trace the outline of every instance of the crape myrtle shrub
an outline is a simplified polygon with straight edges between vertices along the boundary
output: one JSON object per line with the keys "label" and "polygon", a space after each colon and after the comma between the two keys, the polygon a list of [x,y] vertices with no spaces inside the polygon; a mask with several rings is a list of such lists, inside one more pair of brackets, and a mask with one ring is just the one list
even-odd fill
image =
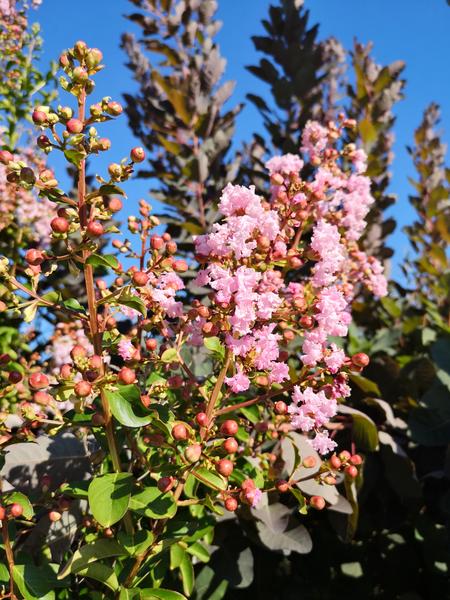
{"label": "crape myrtle shrub", "polygon": [[[357,441],[368,453],[358,498],[359,516],[355,511],[352,525],[347,517],[320,520],[320,528],[315,527],[315,552],[305,557],[276,555],[258,541],[252,545],[254,585],[242,591],[264,597],[297,597],[300,585],[305,597],[331,597],[349,592],[369,597],[400,597],[409,593],[424,598],[448,587],[447,515],[448,511],[446,466],[448,377],[448,310],[448,173],[444,165],[445,149],[436,130],[439,108],[431,105],[417,131],[411,153],[418,175],[412,205],[417,214],[414,224],[405,230],[411,243],[411,258],[404,263],[405,276],[402,285],[392,281],[392,296],[376,302],[360,288],[351,308],[356,325],[351,326],[348,350],[368,352],[373,358],[364,378],[352,379],[352,394],[346,403],[371,418],[379,433]],[[265,131],[259,132],[241,151],[238,181],[255,185],[259,193],[266,193],[270,179],[264,164],[272,154],[297,153],[305,123],[313,118],[325,123],[343,108],[358,124],[346,133],[349,140],[367,152],[367,175],[371,176],[371,193],[376,200],[369,208],[368,224],[359,243],[369,252],[385,262],[392,254],[385,240],[396,224],[384,214],[395,198],[390,189],[395,120],[392,112],[404,93],[403,62],[397,61],[382,67],[372,58],[372,46],[356,42],[347,59],[345,50],[335,38],[319,41],[317,25],[310,25],[308,12],[299,0],[285,0],[271,7],[263,24],[265,35],[253,38],[256,49],[263,55],[259,64],[248,69],[268,85],[266,96],[247,95],[261,113]],[[184,159],[178,162],[179,146],[170,146],[165,140],[184,141],[184,135],[177,139],[173,123],[183,128],[179,102],[193,103],[188,83],[192,77],[201,79],[203,63],[191,59],[189,70],[172,57],[172,48],[189,54],[192,44],[177,33],[188,23],[192,37],[201,25],[194,23],[197,8],[217,3],[154,2],[150,4],[134,2],[141,10],[129,17],[142,26],[142,41],[138,43],[127,35],[125,46],[141,92],[127,101],[131,125],[155,157],[164,145],[182,169]],[[234,551],[217,556],[213,567],[231,582],[245,588],[252,577],[244,578],[234,568],[227,571],[231,556],[238,554],[240,529],[231,530],[226,522],[221,530],[220,544],[231,544]],[[171,115],[167,121],[152,99],[142,108],[153,64],[162,65],[167,89],[156,86],[157,98]],[[178,198],[159,189],[157,197],[172,212],[181,210]],[[157,145],[149,146],[143,133],[159,117]],[[154,14],[172,26],[162,37]],[[304,164],[301,172],[304,179],[311,180],[310,164]],[[188,90],[174,102],[170,94],[176,89]],[[166,172],[164,176],[177,182],[176,171]],[[194,189],[196,177],[185,169]],[[213,181],[213,171],[204,170],[204,176]],[[216,204],[219,196],[212,196],[205,201]],[[204,137],[205,147],[210,148],[213,141]],[[211,37],[217,29],[216,25],[207,31]],[[236,588],[228,596],[238,597]],[[188,285],[197,295],[202,291]],[[189,218],[183,213],[189,230]]]}
{"label": "crape myrtle shrub", "polygon": [[[356,486],[363,459],[355,450],[354,419],[341,403],[350,393],[349,383],[370,361],[363,351],[347,357],[338,340],[346,336],[351,317],[348,307],[361,284],[380,297],[388,292],[380,263],[357,248],[371,198],[364,152],[343,141],[344,132],[356,124],[342,115],[325,127],[312,121],[305,124],[301,154],[270,158],[266,165],[271,178],[271,191],[264,199],[251,187],[227,184],[217,205],[222,218],[207,234],[195,237],[196,285],[209,289],[208,303],[195,300],[184,307],[182,274],[189,268],[170,235],[151,233],[159,222],[146,202],[140,201],[140,216],[129,218],[128,229],[140,239],[136,253],[125,241],[121,247],[136,264],[125,271],[115,255],[102,253],[100,239],[113,228],[110,217],[121,208],[122,185],[145,158],[143,148],[132,148],[129,159],[110,163],[106,177],[97,176],[97,186],[86,193],[86,160],[110,148],[96,129],[122,113],[121,105],[109,98],[90,104],[94,76],[101,68],[102,52],[81,42],[60,56],[61,87],[76,98],[76,110],[40,105],[32,111],[32,121],[40,131],[39,145],[62,154],[77,170],[77,196],[61,191],[56,174],[51,177],[5,148],[0,154],[8,182],[55,203],[50,235],[60,242],[57,252],[36,246],[24,251],[25,270],[15,274],[7,257],[1,259],[2,280],[12,294],[9,310],[23,312],[28,323],[41,311],[67,314],[60,336],[76,328],[75,344],[35,356],[32,369],[9,371],[8,382],[21,390],[18,428],[3,420],[2,437],[5,456],[1,519],[7,568],[3,574],[11,595],[85,595],[96,589],[104,596],[178,597],[174,587],[190,597],[195,587],[194,561],[207,562],[216,517],[237,512],[263,541],[277,531],[279,548],[309,552],[312,542],[301,516],[330,506],[353,515]],[[58,292],[40,290],[48,269],[61,260],[83,274],[87,304]],[[64,452],[64,444],[72,448],[80,481],[49,467],[56,453]],[[23,453],[29,452],[34,439],[44,458],[32,491]],[[303,181],[298,174],[307,158],[316,174],[315,184]],[[94,266],[101,265],[114,275],[113,280],[94,279]],[[123,315],[133,323],[124,336],[117,327]],[[372,423],[362,415],[360,429],[370,434]],[[364,212],[354,203],[355,193],[368,206]],[[297,281],[289,282],[288,273],[299,270]],[[26,558],[29,547],[33,547],[33,564]]]}
{"label": "crape myrtle shrub", "polygon": [[[101,52],[80,42],[61,56],[62,87],[76,97],[77,107],[53,107],[50,100],[32,101],[25,113],[40,130],[38,144],[44,152],[62,151],[75,173],[76,191],[60,191],[56,175],[22,154],[10,140],[2,139],[6,189],[33,195],[34,202],[50,201],[45,225],[49,240],[24,239],[15,259],[4,246],[5,319],[48,319],[54,328],[46,345],[32,344],[33,354],[3,352],[4,401],[20,403],[3,417],[2,524],[5,563],[0,573],[6,595],[22,597],[222,598],[252,593],[257,597],[318,597],[352,593],[368,597],[402,597],[409,591],[424,597],[446,589],[445,508],[445,418],[448,378],[444,357],[448,344],[448,214],[443,145],[435,131],[438,107],[429,107],[410,151],[419,175],[412,201],[418,216],[409,233],[415,249],[406,266],[409,288],[396,286],[388,299],[381,264],[357,248],[366,220],[373,221],[377,178],[369,189],[366,174],[382,152],[352,143],[362,134],[357,99],[350,119],[340,115],[334,101],[342,68],[337,41],[328,41],[320,55],[328,61],[326,92],[300,125],[290,125],[298,144],[270,160],[270,149],[260,153],[256,172],[243,167],[237,179],[248,186],[224,185],[237,177],[210,176],[208,186],[198,185],[195,167],[171,176],[176,157],[161,172],[162,181],[184,181],[175,199],[194,192],[196,210],[212,204],[196,228],[170,230],[183,241],[151,231],[159,222],[146,202],[140,202],[140,216],[128,219],[130,240],[112,240],[133,268],[124,270],[116,256],[101,251],[106,240],[117,231],[112,218],[121,208],[122,184],[146,158],[143,149],[132,149],[129,160],[110,164],[107,176],[86,187],[86,159],[111,146],[96,130],[123,111],[110,97],[90,105],[85,97],[93,92],[93,77],[101,67]],[[210,20],[215,3],[162,3],[156,13],[166,27],[166,42],[180,21],[190,32],[177,41],[195,56],[205,36],[195,36],[196,9]],[[184,99],[169,94],[167,65],[162,66],[167,87],[156,84],[153,93],[164,103],[150,160],[167,130],[164,115],[176,120]],[[354,48],[362,53],[361,81],[371,93],[359,92],[361,102],[374,101],[372,86],[381,70],[366,60],[363,47]],[[197,161],[195,128],[203,114],[197,106],[189,123],[184,159]],[[56,264],[71,275],[53,292],[51,278]],[[351,307],[358,318],[345,342]],[[284,10],[302,9],[299,3],[283,3]],[[212,87],[205,87],[203,102],[207,107]],[[146,33],[155,32],[150,18],[145,20]],[[368,304],[373,291],[383,302]],[[200,62],[179,70],[184,76]],[[191,253],[187,263],[176,255]],[[13,208],[9,223],[18,221]],[[105,280],[92,276],[103,271]]]}

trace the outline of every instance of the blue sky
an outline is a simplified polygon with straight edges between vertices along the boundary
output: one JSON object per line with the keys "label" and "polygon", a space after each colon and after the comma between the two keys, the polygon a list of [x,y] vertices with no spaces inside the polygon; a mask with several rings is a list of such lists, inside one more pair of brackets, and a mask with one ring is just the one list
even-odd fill
{"label": "blue sky", "polygon": [[[400,228],[410,221],[411,213],[407,199],[410,189],[408,178],[413,172],[405,147],[412,142],[413,131],[420,121],[423,109],[433,100],[442,106],[442,127],[448,134],[450,130],[450,109],[448,101],[450,86],[448,61],[450,56],[450,8],[444,0],[307,0],[305,3],[311,14],[311,23],[320,23],[319,37],[324,38],[332,35],[339,39],[346,49],[351,49],[355,37],[362,42],[374,41],[374,55],[377,61],[384,64],[400,59],[406,62],[406,98],[397,107],[395,158],[392,170],[394,175],[390,191],[398,195],[398,202],[391,212],[398,222],[397,230],[390,242],[396,250],[395,265],[403,258],[409,248]],[[125,56],[120,47],[121,32],[134,30],[124,16],[136,7],[126,0],[61,0],[44,0],[40,9],[33,15],[41,24],[45,42],[43,62],[58,57],[61,50],[70,46],[78,39],[84,39],[89,45],[99,47],[103,52],[106,69],[96,77],[97,88],[92,96],[92,100],[108,95],[121,102],[123,92],[132,92],[137,88],[125,64]],[[266,16],[269,6],[278,0],[219,0],[218,16],[224,23],[218,38],[222,54],[227,60],[226,78],[237,81],[233,102],[243,102],[248,91],[264,95],[268,88],[245,70],[245,65],[254,64],[260,59],[255,53],[250,37],[264,32],[260,20]],[[129,149],[137,143],[127,128],[127,120],[125,116],[103,127],[104,134],[112,139],[112,148],[107,161],[100,157],[90,171],[104,173],[108,162],[117,161],[128,154]],[[237,122],[236,143],[249,139],[252,133],[261,131],[261,121],[255,109],[248,102]],[[126,214],[135,212],[139,198],[148,198],[146,181],[135,180],[126,184],[127,195]],[[62,92],[62,103],[70,103],[72,98]],[[394,266],[394,275],[399,275],[398,267]],[[62,163],[55,161],[57,167]]]}

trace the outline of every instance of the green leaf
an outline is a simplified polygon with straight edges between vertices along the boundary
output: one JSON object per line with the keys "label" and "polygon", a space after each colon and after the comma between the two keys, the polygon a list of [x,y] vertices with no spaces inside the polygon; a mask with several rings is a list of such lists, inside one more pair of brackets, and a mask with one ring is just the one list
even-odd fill
{"label": "green leaf", "polygon": [[107,558],[125,555],[126,551],[119,543],[111,539],[104,539],[100,538],[89,544],[83,546],[75,552],[62,570],[58,575],[58,579],[62,579],[72,573],[76,573],[87,568],[92,563]]}
{"label": "green leaf", "polygon": [[307,507],[306,503],[305,498],[301,492],[296,488],[291,486],[290,491],[292,494],[297,500],[299,504],[299,512],[304,515],[306,515],[308,511],[307,512]]}
{"label": "green leaf", "polygon": [[73,149],[68,149],[64,151],[64,155],[66,159],[77,167],[79,167],[82,160],[86,159],[86,152],[84,151],[80,151]]}
{"label": "green leaf", "polygon": [[402,309],[401,308],[394,299],[388,297],[384,297],[380,299],[383,306],[383,307],[388,313],[392,317],[396,318],[400,317],[402,313]]}
{"label": "green leaf", "polygon": [[71,298],[63,302],[64,306],[70,309],[78,311],[85,312],[85,308],[81,305],[79,301],[74,298]]}
{"label": "green leaf", "polygon": [[173,570],[179,568],[182,562],[186,552],[184,548],[178,543],[177,543],[170,546],[170,569]]}
{"label": "green leaf", "polygon": [[181,578],[182,576],[183,591],[189,598],[191,594],[194,587],[195,579],[193,567],[192,562],[190,557],[185,553],[180,566]]}
{"label": "green leaf", "polygon": [[111,255],[104,255],[92,254],[86,259],[86,264],[94,266],[102,266],[108,268],[110,268],[114,270],[118,268],[119,262],[115,256]]}
{"label": "green leaf", "polygon": [[7,501],[8,504],[18,503],[22,507],[23,511],[23,515],[27,520],[31,519],[34,515],[34,510],[30,501],[23,493],[17,492],[13,492],[10,494],[8,494]]}
{"label": "green leaf", "polygon": [[201,561],[207,563],[210,559],[210,554],[206,548],[199,542],[195,542],[187,548],[187,552],[192,555],[197,557]]}
{"label": "green leaf", "polygon": [[174,591],[161,588],[147,588],[142,590],[141,590],[139,598],[142,600],[186,600],[185,596],[179,593]]}
{"label": "green leaf", "polygon": [[218,337],[212,336],[213,337],[208,337],[204,339],[204,344],[207,349],[212,352],[218,355],[223,359],[225,356],[225,349],[223,345]]}
{"label": "green leaf", "polygon": [[94,579],[102,583],[113,591],[119,590],[119,584],[116,573],[113,568],[100,562],[96,562],[91,564],[85,569],[78,572],[78,575]]}
{"label": "green leaf", "polygon": [[124,516],[127,511],[129,506],[133,480],[132,474],[124,473],[113,473],[95,477],[89,485],[88,494],[89,503],[91,511],[95,519],[104,527],[108,527],[117,522]]}
{"label": "green leaf", "polygon": [[137,296],[131,294],[131,293],[124,292],[119,295],[118,299],[112,300],[112,302],[126,306],[135,310],[140,313],[145,317],[147,314],[147,309],[142,299]]}
{"label": "green leaf", "polygon": [[176,513],[177,509],[177,505],[172,493],[163,493],[156,487],[148,487],[138,492],[133,494],[130,501],[130,510],[137,512],[151,518],[155,519],[172,518]]}
{"label": "green leaf", "polygon": [[126,195],[123,189],[115,184],[105,184],[100,187],[98,191],[98,195],[103,196],[105,196],[117,194],[122,196],[126,198]]}
{"label": "green leaf", "polygon": [[208,470],[204,467],[199,467],[192,471],[192,475],[201,482],[215,490],[224,490],[227,488],[227,484],[226,480],[216,473]]}
{"label": "green leaf", "polygon": [[213,590],[211,586],[216,584],[216,574],[212,568],[205,565],[196,578],[195,590],[195,594],[194,596],[195,600],[222,600],[226,593],[228,586],[228,581],[224,579],[218,583],[217,587]]}
{"label": "green leaf", "polygon": [[54,600],[55,596],[55,588],[68,586],[69,581],[58,581],[56,575],[57,565],[51,563],[42,565],[38,567],[32,564],[21,565],[15,563],[13,571],[14,582],[15,582],[25,600]]}
{"label": "green leaf", "polygon": [[339,413],[351,415],[353,422],[352,434],[357,448],[368,452],[372,452],[378,448],[378,431],[374,422],[364,413],[346,405],[339,405]]}
{"label": "green leaf", "polygon": [[161,361],[165,363],[179,362],[179,358],[177,349],[173,348],[168,348],[170,349],[165,350],[161,356]]}
{"label": "green leaf", "polygon": [[152,544],[154,540],[154,536],[150,531],[146,530],[139,530],[132,534],[128,534],[122,531],[118,535],[118,540],[130,555],[134,556],[134,555],[143,553]]}
{"label": "green leaf", "polygon": [[381,393],[377,384],[369,379],[362,376],[354,373],[350,373],[349,376],[351,381],[359,387],[363,392],[368,393],[373,393],[378,396],[381,396]]}
{"label": "green leaf", "polygon": [[105,394],[109,404],[112,414],[121,424],[131,428],[135,428],[144,426],[152,422],[153,416],[146,411],[141,402],[139,388],[135,385],[131,384],[126,386],[119,386],[117,390],[113,391],[109,390],[105,390]]}

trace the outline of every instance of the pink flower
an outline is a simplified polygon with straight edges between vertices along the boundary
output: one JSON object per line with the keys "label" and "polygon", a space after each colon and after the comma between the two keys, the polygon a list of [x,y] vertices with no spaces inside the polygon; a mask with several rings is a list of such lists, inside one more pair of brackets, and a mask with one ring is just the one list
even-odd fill
{"label": "pink flower", "polygon": [[336,448],[337,444],[329,438],[329,435],[327,431],[321,431],[323,432],[316,433],[315,437],[311,441],[311,445],[319,454],[323,455],[327,454]]}
{"label": "pink flower", "polygon": [[321,153],[326,148],[328,139],[328,133],[327,129],[315,121],[308,121],[305,126],[302,136],[302,142],[301,151],[309,154],[311,158]]}
{"label": "pink flower", "polygon": [[269,170],[269,174],[272,175],[276,173],[288,174],[292,173],[299,173],[304,165],[303,160],[297,155],[289,153],[281,156],[275,156],[273,157],[265,163],[265,168]]}
{"label": "pink flower", "polygon": [[344,363],[346,357],[344,351],[336,346],[335,344],[331,344],[331,353],[325,356],[324,361],[327,367],[332,374],[337,373]]}
{"label": "pink flower", "polygon": [[132,359],[134,355],[136,350],[131,341],[125,338],[122,338],[118,345],[118,353],[123,360],[127,361]]}
{"label": "pink flower", "polygon": [[230,387],[233,392],[237,393],[242,391],[246,391],[250,386],[250,381],[248,377],[238,368],[238,372],[234,376],[230,377],[226,377],[225,380],[226,384]]}

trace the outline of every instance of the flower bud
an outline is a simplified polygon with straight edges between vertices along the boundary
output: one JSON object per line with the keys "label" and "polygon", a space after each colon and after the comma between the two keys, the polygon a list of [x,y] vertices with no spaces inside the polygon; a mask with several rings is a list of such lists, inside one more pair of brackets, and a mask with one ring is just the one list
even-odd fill
{"label": "flower bud", "polygon": [[311,455],[304,458],[302,465],[306,468],[313,468],[315,467],[317,462],[315,457]]}
{"label": "flower bud", "polygon": [[132,162],[136,163],[140,163],[144,161],[145,157],[145,152],[143,148],[141,147],[136,147],[131,150],[130,155]]}
{"label": "flower bud", "polygon": [[17,371],[12,371],[9,373],[8,380],[9,382],[13,384],[16,384],[23,380],[23,374]]}
{"label": "flower bud", "polygon": [[369,356],[366,354],[361,352],[361,353],[354,354],[351,358],[351,360],[352,364],[356,366],[356,367],[363,368],[367,366],[369,364],[370,360]]}
{"label": "flower bud", "polygon": [[350,465],[345,468],[345,473],[348,477],[353,479],[357,477],[358,473],[358,470],[355,466],[351,465]]}
{"label": "flower bud", "polygon": [[73,117],[73,111],[71,107],[66,106],[64,107],[59,107],[58,110],[58,114],[62,119],[67,121]]}
{"label": "flower bud", "polygon": [[118,116],[123,113],[123,108],[120,103],[113,101],[109,102],[108,103],[106,109],[107,113],[113,116]]}
{"label": "flower bud", "polygon": [[312,496],[310,499],[310,506],[315,509],[318,510],[323,510],[325,507],[326,503],[323,497],[321,496]]}
{"label": "flower bud", "polygon": [[77,382],[74,389],[75,393],[77,396],[82,398],[86,397],[90,395],[92,391],[92,385],[87,381],[82,380],[82,381]]}
{"label": "flower bud", "polygon": [[163,493],[167,493],[169,491],[173,488],[175,482],[173,477],[169,476],[170,477],[163,477],[158,480],[157,485],[158,489]]}
{"label": "flower bud", "polygon": [[67,232],[69,228],[69,223],[66,218],[60,217],[55,217],[55,218],[51,220],[50,224],[52,231],[59,234],[63,234]]}
{"label": "flower bud", "polygon": [[15,518],[20,517],[23,513],[23,508],[20,504],[16,503],[13,503],[10,508],[10,511],[11,515]]}
{"label": "flower bud", "polygon": [[51,511],[50,511],[48,516],[49,516],[50,521],[55,522],[59,521],[62,517],[61,513],[57,511],[53,510]]}
{"label": "flower bud", "polygon": [[49,386],[49,381],[48,377],[44,374],[40,372],[36,372],[36,373],[31,374],[29,378],[29,384],[31,388],[36,389],[41,389],[45,388]]}
{"label": "flower bud", "polygon": [[98,221],[91,221],[88,225],[86,230],[89,236],[92,237],[99,237],[103,235],[104,233],[104,229],[102,224]]}
{"label": "flower bud", "polygon": [[113,213],[119,212],[122,209],[123,205],[122,201],[118,198],[114,197],[109,199],[108,203],[107,208]]}
{"label": "flower bud", "polygon": [[103,55],[101,51],[97,48],[91,48],[88,52],[85,59],[88,69],[91,70],[98,66],[102,60],[103,59]]}
{"label": "flower bud", "polygon": [[99,103],[97,103],[90,106],[90,112],[91,116],[96,117],[100,116],[103,114],[103,110],[101,104]]}
{"label": "flower bud", "polygon": [[202,448],[200,444],[192,444],[186,448],[184,455],[187,461],[191,463],[193,463],[197,462],[200,458],[202,452]]}
{"label": "flower bud", "polygon": [[33,169],[32,169],[28,167],[25,167],[21,169],[20,174],[20,180],[28,184],[34,185],[33,184],[35,183],[36,179]]}
{"label": "flower bud", "polygon": [[281,400],[276,402],[274,407],[277,414],[282,415],[286,414],[288,410],[287,404],[283,401],[282,402]]}
{"label": "flower bud", "polygon": [[157,250],[161,249],[164,245],[164,241],[163,238],[157,235],[153,235],[151,238],[150,243],[152,249]]}
{"label": "flower bud", "polygon": [[238,425],[236,421],[229,419],[222,423],[220,430],[221,433],[228,436],[234,436],[238,431]]}
{"label": "flower bud", "polygon": [[33,396],[33,402],[40,405],[44,406],[48,406],[53,400],[52,396],[46,392],[42,391],[37,391]]}
{"label": "flower bud", "polygon": [[120,179],[122,175],[122,166],[116,163],[111,163],[108,167],[108,171],[112,179]]}
{"label": "flower bud", "polygon": [[238,506],[238,502],[235,498],[231,497],[229,497],[225,499],[224,505],[227,511],[232,512],[236,511],[236,510]]}
{"label": "flower bud", "polygon": [[118,373],[118,378],[121,383],[128,385],[134,383],[136,379],[136,374],[134,370],[127,367],[122,367]]}
{"label": "flower bud", "polygon": [[338,469],[342,466],[342,463],[338,456],[334,455],[330,457],[329,461],[330,465],[332,468],[337,470]]}
{"label": "flower bud", "polygon": [[185,425],[181,423],[177,423],[172,429],[172,436],[175,440],[179,441],[186,440],[188,437],[188,433],[187,429]]}
{"label": "flower bud", "polygon": [[34,124],[42,126],[48,122],[48,115],[47,113],[37,109],[33,111],[32,115],[32,119],[34,123]]}
{"label": "flower bud", "polygon": [[202,427],[204,427],[206,426],[208,422],[208,418],[205,412],[200,412],[196,415],[195,419],[198,425]]}
{"label": "flower bud", "polygon": [[72,134],[77,134],[82,132],[84,127],[83,123],[80,119],[72,118],[67,121],[66,126],[67,131]]}
{"label": "flower bud", "polygon": [[27,263],[33,266],[37,266],[41,264],[45,259],[45,256],[43,252],[39,250],[35,249],[30,249],[26,252],[25,257],[25,259]]}
{"label": "flower bud", "polygon": [[133,273],[132,280],[133,284],[139,287],[144,286],[148,283],[149,278],[148,274],[143,271],[135,271],[137,272]]}
{"label": "flower bud", "polygon": [[78,344],[74,346],[73,346],[70,352],[70,355],[73,361],[75,362],[80,359],[84,358],[87,356],[87,352],[86,348]]}
{"label": "flower bud", "polygon": [[289,483],[285,480],[280,480],[276,482],[275,486],[280,493],[284,493],[288,491],[289,491],[290,487]]}
{"label": "flower bud", "polygon": [[362,464],[363,460],[361,456],[357,454],[350,456],[350,459],[349,459],[352,464],[357,466]]}
{"label": "flower bud", "polygon": [[73,71],[72,76],[74,81],[78,83],[85,83],[88,79],[88,74],[85,68],[78,66]]}
{"label": "flower bud", "polygon": [[218,473],[225,477],[229,477],[232,473],[234,469],[234,465],[233,464],[230,460],[226,459],[220,459],[216,465],[216,469]]}
{"label": "flower bud", "polygon": [[237,452],[239,447],[236,439],[232,437],[226,439],[223,443],[223,447],[227,454],[233,454]]}

